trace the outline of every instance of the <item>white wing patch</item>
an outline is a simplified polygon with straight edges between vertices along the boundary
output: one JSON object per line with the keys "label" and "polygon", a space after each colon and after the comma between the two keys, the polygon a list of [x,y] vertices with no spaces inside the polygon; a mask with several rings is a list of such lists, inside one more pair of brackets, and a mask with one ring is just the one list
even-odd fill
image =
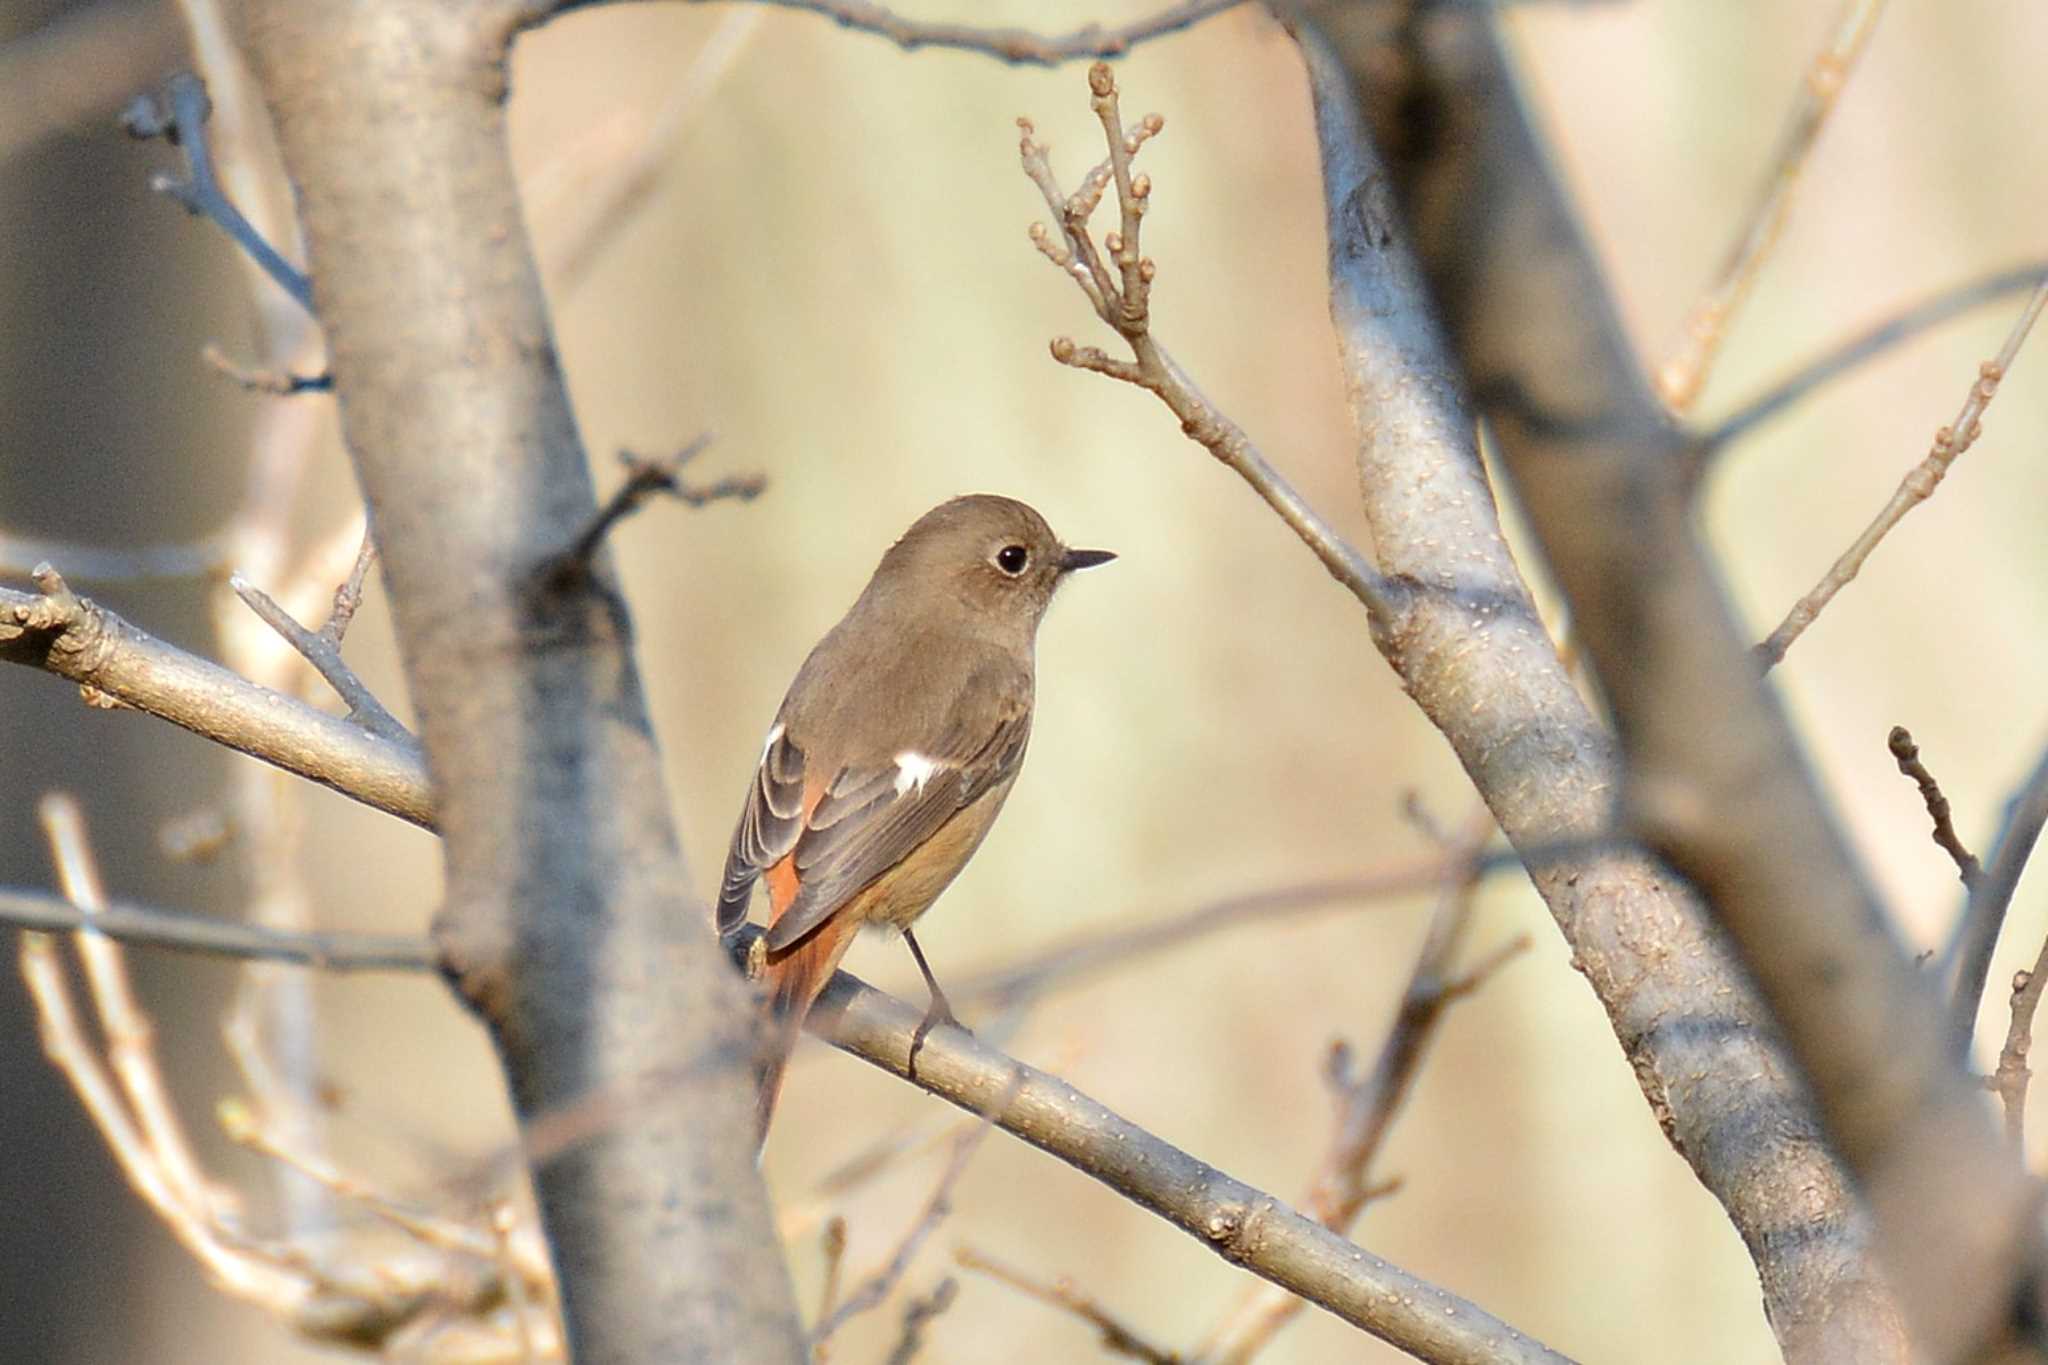
{"label": "white wing patch", "polygon": [[783,723],[778,722],[771,729],[765,738],[759,762],[764,765],[770,751],[785,732],[785,727]]}
{"label": "white wing patch", "polygon": [[894,756],[897,772],[894,782],[895,791],[900,795],[916,790],[920,793],[939,768],[939,763],[912,750],[905,750]]}

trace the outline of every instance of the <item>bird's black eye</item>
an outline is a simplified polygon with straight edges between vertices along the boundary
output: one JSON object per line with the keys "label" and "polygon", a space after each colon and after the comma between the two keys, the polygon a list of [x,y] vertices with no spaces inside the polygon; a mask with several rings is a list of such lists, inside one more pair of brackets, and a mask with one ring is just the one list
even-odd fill
{"label": "bird's black eye", "polygon": [[1018,544],[1008,544],[998,551],[995,557],[995,563],[1005,574],[1014,577],[1023,573],[1029,562],[1029,552],[1025,546]]}

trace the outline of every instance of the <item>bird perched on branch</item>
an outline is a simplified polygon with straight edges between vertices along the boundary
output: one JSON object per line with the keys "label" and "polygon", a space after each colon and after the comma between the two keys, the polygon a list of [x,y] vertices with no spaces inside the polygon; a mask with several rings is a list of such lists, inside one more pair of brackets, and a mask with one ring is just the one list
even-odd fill
{"label": "bird perched on branch", "polygon": [[758,1136],[764,1140],[786,1063],[807,1013],[862,925],[900,928],[930,992],[930,1006],[913,1042],[911,1063],[930,1028],[956,1021],[911,929],[979,846],[1018,775],[1032,724],[1037,625],[1067,574],[1114,559],[1110,551],[1067,549],[1035,510],[1016,500],[985,494],[956,498],[923,515],[884,556],[853,608],[812,650],[788,691],[769,731],[731,844],[716,912],[721,937],[730,937],[745,922],[753,886],[765,885],[772,913],[758,961],[770,1019],[759,1069]]}

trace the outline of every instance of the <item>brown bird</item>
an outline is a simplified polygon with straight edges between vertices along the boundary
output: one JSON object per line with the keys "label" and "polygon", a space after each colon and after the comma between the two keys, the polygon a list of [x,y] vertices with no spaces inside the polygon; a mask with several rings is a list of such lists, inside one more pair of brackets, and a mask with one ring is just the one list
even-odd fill
{"label": "brown bird", "polygon": [[1115,558],[1111,552],[1065,548],[1038,512],[1018,501],[986,494],[956,498],[923,515],[884,556],[857,602],[812,651],[788,690],[770,730],[729,850],[716,914],[719,932],[729,938],[745,921],[753,886],[764,882],[772,908],[762,969],[770,1021],[759,1070],[758,1135],[764,1141],[785,1066],[809,1010],[863,924],[900,928],[930,992],[930,1007],[913,1043],[911,1065],[928,1030],[956,1020],[910,929],[977,849],[1008,794],[1023,760],[1033,714],[1035,631],[1065,575]]}

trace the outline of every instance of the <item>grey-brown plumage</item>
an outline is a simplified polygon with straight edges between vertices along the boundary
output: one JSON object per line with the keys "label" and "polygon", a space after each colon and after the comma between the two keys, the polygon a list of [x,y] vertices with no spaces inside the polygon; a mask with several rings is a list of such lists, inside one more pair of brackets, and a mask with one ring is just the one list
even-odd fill
{"label": "grey-brown plumage", "polygon": [[947,502],[920,518],[885,555],[858,601],[808,656],[777,713],[731,844],[716,912],[721,935],[742,925],[755,882],[766,884],[771,906],[764,973],[775,1023],[761,1070],[760,1124],[764,1135],[784,1064],[809,1007],[863,923],[902,928],[934,997],[925,1027],[952,1018],[909,929],[963,866],[991,825],[1020,768],[1032,724],[1035,630],[1065,574],[1113,558],[1108,552],[1067,550],[1036,511],[1010,498],[974,494]]}

